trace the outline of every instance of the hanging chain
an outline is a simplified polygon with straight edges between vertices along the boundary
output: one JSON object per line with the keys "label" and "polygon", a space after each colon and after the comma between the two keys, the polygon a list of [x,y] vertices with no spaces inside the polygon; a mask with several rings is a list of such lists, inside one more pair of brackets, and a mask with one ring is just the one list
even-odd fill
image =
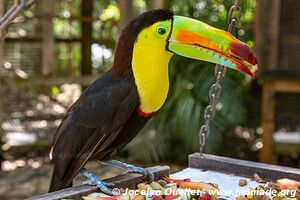
{"label": "hanging chain", "polygon": [[[214,117],[216,110],[216,106],[218,102],[221,92],[221,83],[220,85],[221,80],[225,77],[226,73],[226,68],[223,66],[217,64],[215,67],[215,78],[216,76],[215,82],[211,87],[209,91],[209,97],[210,101],[204,112],[204,116],[205,124],[201,126],[199,134],[200,144],[200,153],[202,154],[204,150],[205,142],[206,144],[206,138],[209,134],[210,132],[209,125],[210,123]],[[236,0],[234,4],[230,9],[228,15],[228,24],[229,22],[228,32],[233,33],[234,29],[239,23],[241,17],[242,11],[240,4],[241,0]],[[233,15],[236,13],[236,16]]]}

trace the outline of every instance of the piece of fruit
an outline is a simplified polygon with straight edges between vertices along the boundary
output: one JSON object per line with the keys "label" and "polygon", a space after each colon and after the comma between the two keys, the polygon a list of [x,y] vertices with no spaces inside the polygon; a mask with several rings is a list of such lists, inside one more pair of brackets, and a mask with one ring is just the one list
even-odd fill
{"label": "piece of fruit", "polygon": [[173,179],[169,177],[164,177],[164,181],[165,180],[169,183],[176,183],[178,185],[183,182],[190,182],[191,181],[190,178],[180,179]]}
{"label": "piece of fruit", "polygon": [[145,200],[145,197],[142,195],[139,195],[135,196],[136,197],[132,200]]}
{"label": "piece of fruit", "polygon": [[171,195],[166,195],[164,199],[167,200],[174,200],[174,198],[175,198],[173,194],[169,194]]}
{"label": "piece of fruit", "polygon": [[200,195],[196,192],[192,193],[187,193],[187,197],[186,195],[187,199],[188,200],[197,200],[198,199]]}
{"label": "piece of fruit", "polygon": [[151,199],[156,200],[163,200],[162,196],[160,195],[156,195],[158,196],[155,196]]}
{"label": "piece of fruit", "polygon": [[245,179],[240,179],[239,182],[239,186],[241,186],[242,187],[247,185],[248,183],[249,182]]}
{"label": "piece of fruit", "polygon": [[179,187],[185,189],[199,190],[203,190],[202,189],[205,184],[206,183],[200,182],[184,182],[180,183]]}
{"label": "piece of fruit", "polygon": [[165,188],[169,188],[173,190],[177,190],[177,184],[175,183],[168,183],[166,186],[165,184]]}
{"label": "piece of fruit", "polygon": [[164,180],[158,180],[160,181],[156,181],[163,187],[166,187],[164,186],[168,183]]}
{"label": "piece of fruit", "polygon": [[198,200],[212,200],[212,199],[211,195],[210,195],[206,193],[203,194],[203,195],[198,198]]}
{"label": "piece of fruit", "polygon": [[157,182],[154,181],[150,183],[151,188],[154,190],[161,190],[163,187]]}
{"label": "piece of fruit", "polygon": [[179,187],[185,189],[199,190],[203,190],[204,189],[205,191],[209,190],[213,190],[217,189],[217,188],[210,184],[202,182],[184,182],[180,183]]}
{"label": "piece of fruit", "polygon": [[276,184],[278,185],[281,190],[295,190],[299,189],[300,185],[300,182],[293,180],[285,178],[284,179],[280,179],[276,181],[278,182]]}
{"label": "piece of fruit", "polygon": [[149,184],[141,183],[137,185],[137,188],[140,190],[152,190],[152,188]]}

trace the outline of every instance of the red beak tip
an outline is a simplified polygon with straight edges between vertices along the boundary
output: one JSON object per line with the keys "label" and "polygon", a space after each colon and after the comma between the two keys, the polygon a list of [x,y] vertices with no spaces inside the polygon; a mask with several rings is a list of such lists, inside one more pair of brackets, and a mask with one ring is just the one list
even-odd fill
{"label": "red beak tip", "polygon": [[253,65],[250,69],[245,65],[243,65],[238,69],[241,71],[245,73],[251,77],[253,79],[255,76],[255,72],[257,71],[258,67],[257,65]]}

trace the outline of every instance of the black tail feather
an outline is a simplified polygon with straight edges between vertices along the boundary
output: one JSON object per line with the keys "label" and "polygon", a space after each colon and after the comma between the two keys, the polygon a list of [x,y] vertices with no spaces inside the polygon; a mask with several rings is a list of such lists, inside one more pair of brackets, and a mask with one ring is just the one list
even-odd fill
{"label": "black tail feather", "polygon": [[72,187],[72,181],[70,184],[66,185],[63,180],[62,176],[57,172],[60,172],[56,169],[57,167],[58,166],[54,166],[52,174],[52,176],[48,192],[52,192],[67,188]]}

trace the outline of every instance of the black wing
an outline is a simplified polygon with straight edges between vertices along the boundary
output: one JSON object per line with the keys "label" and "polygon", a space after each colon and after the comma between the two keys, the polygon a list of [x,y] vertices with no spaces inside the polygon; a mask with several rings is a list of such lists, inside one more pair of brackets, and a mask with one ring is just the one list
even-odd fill
{"label": "black wing", "polygon": [[115,140],[124,125],[131,116],[137,106],[138,100],[137,91],[133,80],[129,77],[123,77],[119,75],[112,75],[112,72],[108,72],[90,86],[82,95],[79,99],[69,110],[54,137],[53,150],[53,157],[54,169],[51,182],[50,191],[53,191],[67,187],[72,183],[73,178],[77,175],[79,171],[93,155],[96,151],[101,153],[101,149],[106,150]]}

